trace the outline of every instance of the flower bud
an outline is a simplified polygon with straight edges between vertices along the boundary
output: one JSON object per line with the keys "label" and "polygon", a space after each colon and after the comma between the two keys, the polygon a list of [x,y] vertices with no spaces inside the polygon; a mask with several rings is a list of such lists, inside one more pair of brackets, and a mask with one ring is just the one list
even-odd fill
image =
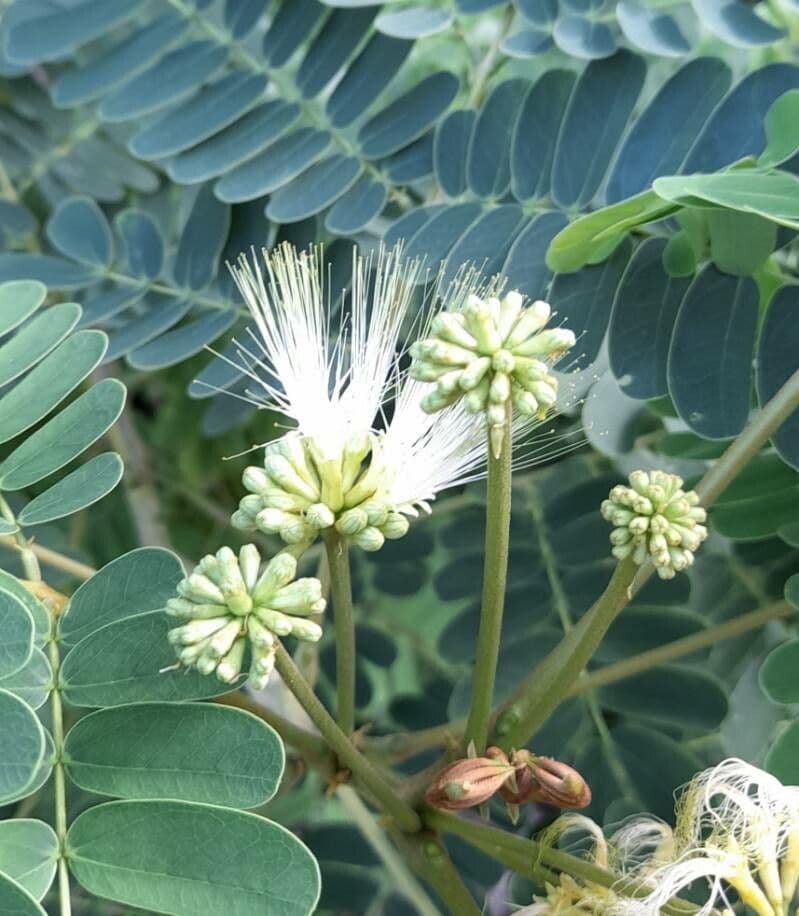
{"label": "flower bud", "polygon": [[475,757],[455,761],[440,772],[425,793],[425,800],[432,807],[448,810],[459,810],[481,805],[490,799],[503,785],[515,770],[508,762],[487,757]]}
{"label": "flower bud", "polygon": [[379,550],[383,545],[385,541],[385,537],[378,528],[370,526],[356,534],[352,539],[355,544],[365,551],[371,552]]}
{"label": "flower bud", "polygon": [[528,769],[532,775],[533,779],[523,800],[553,805],[569,809],[578,809],[587,807],[591,801],[591,792],[589,786],[578,772],[566,764],[551,758],[534,756],[531,752],[522,750],[514,752],[511,763],[515,764],[517,774],[524,769]]}

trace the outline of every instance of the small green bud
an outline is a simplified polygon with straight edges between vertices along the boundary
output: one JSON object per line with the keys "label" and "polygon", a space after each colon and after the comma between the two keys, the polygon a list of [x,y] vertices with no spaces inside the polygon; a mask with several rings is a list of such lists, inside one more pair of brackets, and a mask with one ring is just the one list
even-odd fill
{"label": "small green bud", "polygon": [[379,550],[383,545],[385,541],[385,537],[380,530],[374,527],[368,527],[358,533],[352,538],[353,542],[363,550],[371,552]]}
{"label": "small green bud", "polygon": [[335,523],[335,515],[328,506],[323,503],[315,503],[308,508],[305,514],[305,520],[311,527],[317,530],[322,530],[331,526]]}
{"label": "small green bud", "polygon": [[381,525],[380,529],[385,538],[390,540],[402,538],[409,531],[409,520],[403,515],[396,512],[391,512],[388,516],[385,522]]}
{"label": "small green bud", "polygon": [[338,519],[336,523],[336,527],[339,532],[346,536],[353,536],[366,528],[369,522],[367,512],[363,509],[359,507],[346,510]]}
{"label": "small green bud", "polygon": [[230,684],[234,683],[240,673],[247,641],[243,639],[237,639],[227,653],[222,659],[216,669],[217,676],[222,682]]}

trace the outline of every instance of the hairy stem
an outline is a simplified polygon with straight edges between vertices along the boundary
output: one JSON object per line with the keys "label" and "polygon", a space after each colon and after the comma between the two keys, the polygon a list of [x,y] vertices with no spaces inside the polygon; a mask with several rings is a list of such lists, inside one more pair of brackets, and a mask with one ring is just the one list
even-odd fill
{"label": "hairy stem", "polygon": [[373,797],[386,814],[390,816],[401,830],[412,833],[418,831],[421,826],[420,818],[410,805],[400,798],[386,779],[354,746],[348,737],[336,723],[316,696],[281,643],[277,642],[276,650],[276,667],[288,689],[292,692],[316,726],[327,743],[343,765],[350,769],[357,780]]}
{"label": "hairy stem", "polygon": [[336,655],[336,716],[338,724],[345,734],[350,735],[354,728],[355,698],[355,666],[356,654],[349,558],[347,543],[333,527],[325,530],[324,535],[334,613],[334,628]]}
{"label": "hairy stem", "polygon": [[438,911],[401,856],[389,840],[380,825],[356,792],[351,787],[344,785],[339,787],[337,794],[342,804],[357,827],[384,864],[397,890],[409,901],[413,904],[417,912],[423,916],[438,916]]}
{"label": "hairy stem", "polygon": [[500,454],[495,456],[489,438],[485,549],[481,609],[471,701],[466,730],[466,741],[473,741],[478,754],[485,750],[487,740],[501,633],[507,573],[511,506],[511,410],[508,406]]}

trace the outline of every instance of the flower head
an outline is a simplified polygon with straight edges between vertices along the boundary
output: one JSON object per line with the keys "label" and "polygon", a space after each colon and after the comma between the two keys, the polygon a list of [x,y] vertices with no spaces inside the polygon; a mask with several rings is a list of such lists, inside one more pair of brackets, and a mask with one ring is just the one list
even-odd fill
{"label": "flower head", "polygon": [[253,544],[242,546],[238,556],[227,546],[203,558],[191,574],[177,585],[178,597],[167,601],[166,612],[182,621],[181,625],[169,631],[169,638],[177,652],[179,663],[208,675],[214,671],[222,682],[233,683],[239,677],[248,643],[251,651],[249,682],[259,690],[265,686],[273,668],[276,637],[291,635],[301,640],[316,641],[322,636],[322,628],[308,617],[325,609],[321,583],[315,578],[296,579],[297,560],[288,553],[279,553],[262,568],[260,554]]}
{"label": "flower head", "polygon": [[620,559],[631,556],[636,564],[641,565],[648,559],[652,560],[660,577],[667,580],[694,563],[694,553],[707,536],[707,530],[702,523],[706,520],[706,511],[698,505],[699,497],[695,491],[682,489],[683,481],[680,477],[661,471],[639,471],[631,472],[629,478],[630,486],[615,485],[601,507],[602,516],[615,526],[610,536],[613,555]]}
{"label": "flower head", "polygon": [[415,343],[411,349],[414,361],[410,371],[413,378],[435,386],[422,400],[423,410],[433,413],[462,400],[468,413],[485,414],[491,433],[492,450],[496,456],[501,450],[504,430],[511,421],[511,404],[524,416],[544,418],[556,402],[558,383],[549,366],[576,342],[573,332],[562,328],[545,329],[551,314],[550,305],[540,300],[525,307],[523,295],[513,290],[500,299],[496,285],[478,292],[461,292],[470,281],[468,277],[453,298],[460,301],[460,308],[441,311],[431,320],[427,337]]}

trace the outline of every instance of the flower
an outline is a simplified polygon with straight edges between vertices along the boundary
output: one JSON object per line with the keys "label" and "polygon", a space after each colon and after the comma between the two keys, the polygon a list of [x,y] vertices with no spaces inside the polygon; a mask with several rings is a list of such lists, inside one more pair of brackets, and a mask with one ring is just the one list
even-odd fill
{"label": "flower", "polygon": [[622,560],[631,555],[636,565],[642,565],[647,559],[651,559],[660,577],[667,580],[694,563],[694,553],[707,536],[707,530],[702,523],[706,520],[706,511],[698,505],[699,497],[694,490],[682,491],[683,480],[678,476],[657,470],[649,472],[638,470],[629,475],[630,488],[619,484],[613,488],[601,507],[602,516],[615,526],[610,536],[613,555]]}
{"label": "flower", "polygon": [[472,278],[466,276],[466,295],[461,284],[454,296],[462,304],[459,309],[441,310],[431,321],[427,336],[410,347],[413,363],[409,374],[418,381],[434,384],[434,389],[423,397],[422,406],[425,411],[434,413],[462,400],[469,413],[485,414],[489,427],[493,453],[497,458],[501,451],[504,431],[510,422],[512,404],[522,416],[543,418],[556,402],[558,383],[549,366],[576,342],[573,332],[562,328],[544,329],[551,315],[550,305],[540,300],[525,307],[523,295],[513,290],[500,299],[496,294],[497,284],[480,291],[483,295],[467,290]]}
{"label": "flower", "polygon": [[776,778],[741,760],[730,759],[700,774],[691,781],[679,800],[675,833],[675,859],[650,875],[654,888],[649,895],[622,911],[633,914],[657,913],[663,904],[698,880],[707,883],[707,899],[697,912],[700,916],[716,912],[719,908],[732,911],[734,899],[730,900],[729,887],[758,916],[782,916],[795,897],[799,875],[799,788],[782,786]]}
{"label": "flower", "polygon": [[238,556],[227,546],[203,558],[190,575],[177,584],[178,597],[167,601],[166,612],[185,623],[169,631],[169,640],[175,647],[180,664],[207,674],[214,672],[225,683],[234,683],[240,674],[248,642],[251,652],[249,682],[258,690],[265,686],[273,669],[276,637],[292,635],[301,640],[318,641],[323,633],[320,625],[309,619],[309,615],[321,613],[325,607],[321,583],[315,578],[296,578],[297,560],[285,551],[274,556],[262,570],[260,553],[253,544],[242,546]]}
{"label": "flower", "polygon": [[566,764],[551,758],[537,756],[526,750],[520,750],[511,752],[510,762],[515,766],[516,784],[515,790],[507,785],[500,791],[501,797],[511,804],[518,804],[531,801],[569,809],[586,808],[592,799],[590,787],[576,770]]}
{"label": "flower", "polygon": [[425,800],[432,807],[447,810],[460,810],[481,805],[489,800],[495,793],[514,773],[514,768],[509,762],[504,753],[495,748],[494,756],[470,757],[454,761],[442,770],[428,788],[425,794]]}

